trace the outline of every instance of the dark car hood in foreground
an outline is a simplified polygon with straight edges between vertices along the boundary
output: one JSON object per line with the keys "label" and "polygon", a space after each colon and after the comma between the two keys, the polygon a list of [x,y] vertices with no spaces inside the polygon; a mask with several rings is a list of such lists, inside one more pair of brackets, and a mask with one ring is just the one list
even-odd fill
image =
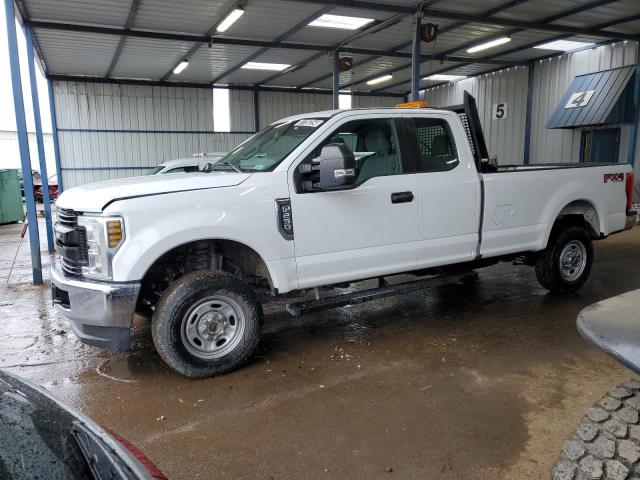
{"label": "dark car hood in foreground", "polygon": [[112,478],[137,479],[148,479],[152,478],[137,460],[130,455],[128,451],[93,422],[80,413],[74,411],[53,397],[47,391],[0,370],[0,479],[95,479],[78,439],[83,440],[98,452],[98,458],[102,452],[116,462],[110,464],[109,468],[122,473]]}

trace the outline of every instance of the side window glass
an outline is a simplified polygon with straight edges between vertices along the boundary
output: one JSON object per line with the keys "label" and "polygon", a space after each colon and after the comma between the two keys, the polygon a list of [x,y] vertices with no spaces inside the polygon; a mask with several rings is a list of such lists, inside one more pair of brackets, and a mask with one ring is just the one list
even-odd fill
{"label": "side window glass", "polygon": [[453,137],[447,123],[443,119],[413,118],[414,121],[419,157],[416,161],[416,172],[436,172],[452,170],[459,164],[459,161]]}
{"label": "side window glass", "polygon": [[341,143],[346,145],[355,155],[358,173],[357,184],[362,183],[370,178],[403,173],[393,121],[386,119],[375,119],[371,120],[360,120],[349,122],[341,126],[329,135],[314,151],[309,159],[317,161],[324,146],[331,143]]}

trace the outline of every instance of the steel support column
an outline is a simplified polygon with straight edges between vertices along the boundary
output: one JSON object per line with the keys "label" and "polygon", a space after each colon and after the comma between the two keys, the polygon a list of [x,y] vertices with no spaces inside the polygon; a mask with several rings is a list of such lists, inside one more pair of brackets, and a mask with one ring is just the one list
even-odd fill
{"label": "steel support column", "polygon": [[336,49],[333,53],[333,63],[332,61],[333,68],[332,72],[333,76],[332,89],[332,97],[333,95],[332,104],[332,109],[339,109],[339,99],[340,77],[340,68],[339,51]]}
{"label": "steel support column", "polygon": [[48,176],[42,128],[39,99],[35,66],[33,42],[32,32],[30,26],[25,26],[24,30],[26,41],[27,58],[33,109],[39,163],[41,178],[41,186],[43,197],[43,203],[45,215],[45,222],[47,238],[47,244],[49,253],[54,253],[55,249],[52,225],[51,206],[49,192]]}
{"label": "steel support column", "polygon": [[638,50],[636,59],[636,63],[633,101],[634,105],[634,122],[631,127],[627,156],[627,162],[633,166],[635,162],[635,156],[640,118],[640,42],[637,46]]}
{"label": "steel support column", "polygon": [[63,180],[62,176],[59,149],[58,130],[57,125],[55,103],[51,80],[47,80],[50,109],[50,113],[51,121],[55,163],[58,182],[58,188],[60,194],[63,190]]}
{"label": "steel support column", "polygon": [[23,96],[20,69],[15,23],[15,13],[13,0],[4,0],[5,6],[5,14],[13,97],[21,163],[25,197],[26,201],[32,270],[33,284],[38,285],[43,284],[39,235],[32,178],[30,157]]}
{"label": "steel support column", "polygon": [[257,88],[253,90],[253,95],[254,125],[254,129],[257,133],[260,129],[260,122],[259,99],[259,92]]}
{"label": "steel support column", "polygon": [[524,148],[524,165],[528,165],[530,162],[530,151],[531,135],[532,113],[533,90],[535,62],[531,62],[528,66],[528,76],[527,91],[526,110],[525,125]]}
{"label": "steel support column", "polygon": [[419,101],[420,82],[421,46],[421,20],[422,14],[421,12],[417,12],[414,17],[412,43],[412,54],[411,77],[411,83],[412,87],[411,92],[411,101]]}

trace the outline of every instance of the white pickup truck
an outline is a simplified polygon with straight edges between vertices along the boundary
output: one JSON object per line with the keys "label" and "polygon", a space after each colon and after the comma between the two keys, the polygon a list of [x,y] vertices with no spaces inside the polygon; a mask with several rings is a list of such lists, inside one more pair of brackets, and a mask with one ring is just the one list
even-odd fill
{"label": "white pickup truck", "polygon": [[[127,349],[134,312],[152,318],[152,336],[157,352],[170,367],[187,376],[201,378],[230,371],[249,359],[258,343],[263,323],[262,302],[285,295],[296,297],[314,289],[316,297],[287,305],[292,314],[356,303],[396,293],[424,288],[439,282],[453,282],[474,269],[506,261],[534,266],[541,285],[552,291],[576,291],[588,278],[593,259],[592,241],[633,226],[635,215],[631,210],[633,174],[628,164],[553,164],[497,167],[489,162],[473,98],[466,93],[464,105],[442,110],[423,108],[380,108],[317,112],[285,118],[259,132],[202,172],[142,177],[97,183],[67,190],[57,200],[58,218],[55,227],[58,255],[51,276],[53,301],[83,342],[113,349]],[[379,279],[379,287],[326,297],[324,287],[341,286],[368,279]],[[398,282],[409,274],[417,279]]]}

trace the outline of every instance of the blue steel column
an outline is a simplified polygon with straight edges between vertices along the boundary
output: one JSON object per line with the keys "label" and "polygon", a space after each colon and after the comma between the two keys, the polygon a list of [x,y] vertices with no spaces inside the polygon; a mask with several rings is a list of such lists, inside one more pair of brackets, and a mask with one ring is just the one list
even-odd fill
{"label": "blue steel column", "polygon": [[55,103],[52,86],[52,81],[48,79],[48,92],[50,108],[50,112],[54,153],[55,162],[57,179],[58,179],[58,188],[60,194],[63,190],[63,183],[60,160],[58,138],[58,130],[57,125]]}
{"label": "blue steel column", "polygon": [[528,78],[527,91],[526,110],[525,125],[524,148],[524,165],[528,165],[530,162],[530,151],[531,133],[532,111],[533,92],[534,76],[534,69],[535,63],[531,62],[528,66]]}
{"label": "blue steel column", "polygon": [[23,97],[15,23],[15,14],[13,0],[4,0],[7,36],[14,105],[24,185],[24,189],[27,208],[27,213],[32,269],[33,284],[38,285],[43,283],[39,236],[31,171],[31,166]]}
{"label": "blue steel column", "polygon": [[411,97],[412,101],[419,101],[420,82],[421,38],[421,21],[422,13],[417,11],[413,25],[412,52],[412,59],[411,80],[412,84]]}
{"label": "blue steel column", "polygon": [[34,53],[32,31],[29,26],[25,26],[24,30],[26,41],[27,56],[34,117],[37,144],[42,187],[48,250],[50,254],[55,252],[49,192],[48,176],[41,120],[39,99],[35,69]]}
{"label": "blue steel column", "polygon": [[636,63],[633,101],[634,105],[634,122],[631,128],[630,136],[627,155],[627,162],[633,166],[635,163],[635,156],[637,141],[640,118],[640,42],[637,45],[638,50],[637,54]]}
{"label": "blue steel column", "polygon": [[339,96],[340,78],[339,51],[335,50],[333,53],[333,74],[332,93],[333,97],[332,102],[332,109],[339,109]]}

